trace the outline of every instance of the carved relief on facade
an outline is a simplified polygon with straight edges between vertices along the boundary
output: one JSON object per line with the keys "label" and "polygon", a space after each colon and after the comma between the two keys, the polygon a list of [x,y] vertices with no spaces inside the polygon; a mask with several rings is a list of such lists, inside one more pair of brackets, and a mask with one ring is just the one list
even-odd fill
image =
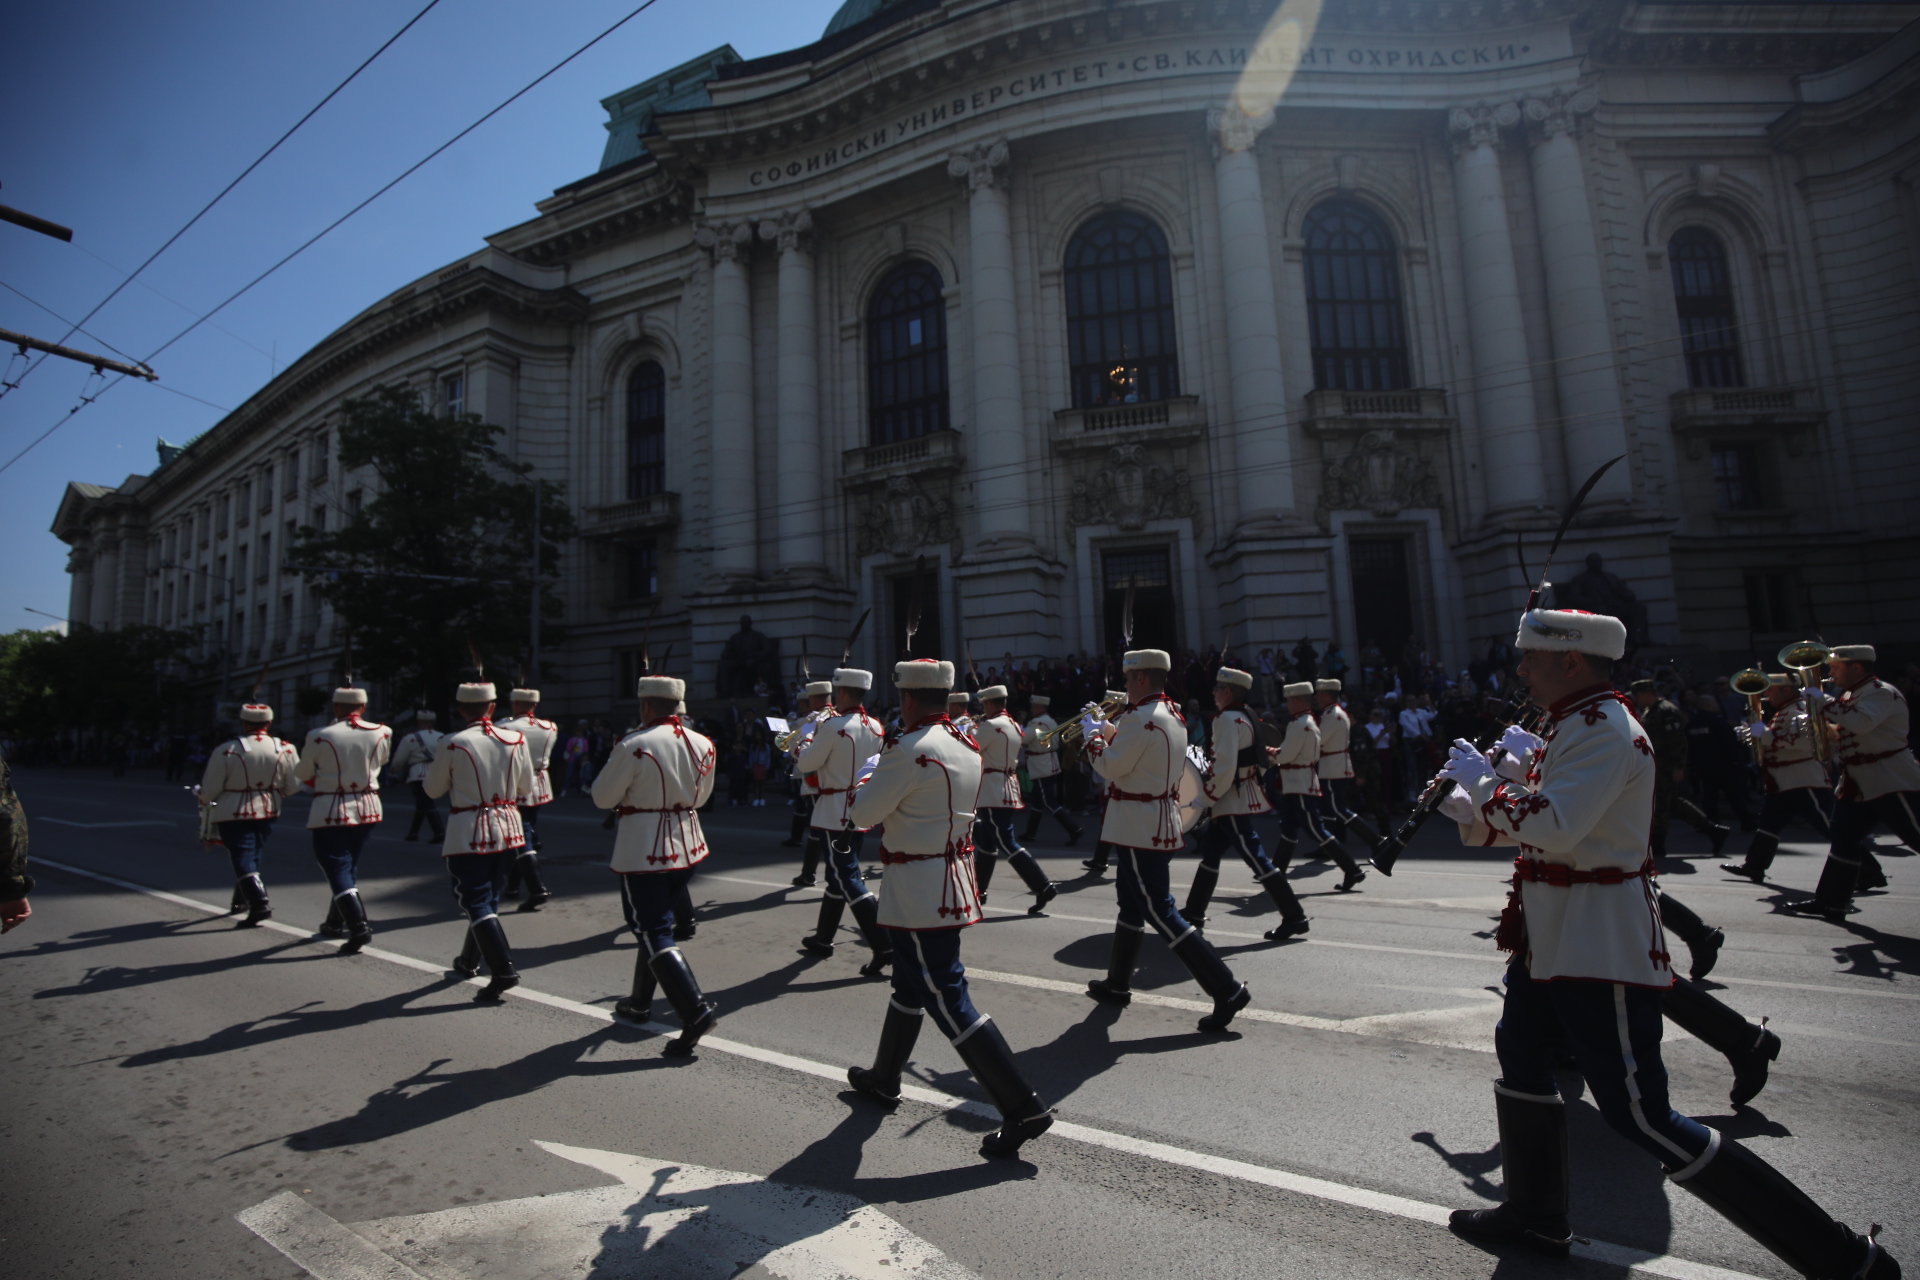
{"label": "carved relief on facade", "polygon": [[1440,486],[1432,464],[1412,441],[1401,441],[1393,430],[1380,429],[1362,433],[1345,452],[1339,452],[1339,442],[1328,440],[1324,456],[1319,518],[1324,525],[1328,512],[1336,510],[1365,510],[1378,517],[1391,517],[1408,508],[1437,508],[1441,505]]}
{"label": "carved relief on facade", "polygon": [[908,475],[894,475],[878,488],[858,496],[857,553],[862,556],[888,551],[903,551],[953,539],[956,535],[951,480],[944,476],[922,478]]}
{"label": "carved relief on facade", "polygon": [[1068,516],[1071,526],[1110,525],[1129,531],[1141,529],[1150,521],[1191,516],[1198,510],[1183,449],[1165,451],[1164,456],[1149,453],[1145,445],[1124,443],[1107,450],[1104,456],[1092,460],[1071,482]]}

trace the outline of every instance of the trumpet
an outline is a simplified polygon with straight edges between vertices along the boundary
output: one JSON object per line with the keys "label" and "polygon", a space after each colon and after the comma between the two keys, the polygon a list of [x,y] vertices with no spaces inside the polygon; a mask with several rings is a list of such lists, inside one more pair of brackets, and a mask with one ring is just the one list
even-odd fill
{"label": "trumpet", "polygon": [[[1800,674],[1804,693],[1818,691],[1819,681],[1810,675],[1830,659],[1831,649],[1815,639],[1788,644],[1779,651],[1776,659],[1785,667]],[[1830,761],[1833,751],[1831,731],[1811,697],[1807,709],[1812,744],[1816,759],[1823,763]]]}
{"label": "trumpet", "polygon": [[[1771,683],[1766,673],[1757,667],[1742,670],[1731,677],[1730,684],[1733,691],[1747,697],[1751,715],[1755,719],[1764,719],[1764,709],[1761,698]],[[1753,738],[1751,728],[1744,724],[1739,726],[1740,734],[1749,744],[1756,765],[1763,764],[1761,744]]]}
{"label": "trumpet", "polygon": [[786,734],[776,735],[774,741],[775,745],[782,753],[790,753],[806,735],[808,729],[821,720],[832,714],[832,710],[824,710],[817,712],[812,712],[798,722]]}
{"label": "trumpet", "polygon": [[1092,713],[1103,719],[1107,719],[1127,704],[1124,696],[1119,698],[1109,698],[1097,704],[1088,702],[1073,718],[1049,731],[1038,740],[1041,750],[1053,750],[1064,744],[1080,742],[1084,732],[1081,726],[1081,718]]}

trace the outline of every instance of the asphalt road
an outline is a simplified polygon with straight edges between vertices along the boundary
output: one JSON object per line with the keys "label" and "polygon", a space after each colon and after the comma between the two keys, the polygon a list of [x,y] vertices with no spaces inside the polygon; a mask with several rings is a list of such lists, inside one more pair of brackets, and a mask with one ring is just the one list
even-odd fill
{"label": "asphalt road", "polygon": [[[707,824],[716,851],[693,886],[703,922],[686,950],[723,1023],[692,1063],[662,1058],[662,1034],[607,1019],[633,968],[597,813],[578,797],[557,803],[542,821],[554,903],[506,920],[526,985],[501,1007],[479,1007],[445,971],[462,931],[436,852],[391,819],[369,845],[361,881],[378,936],[370,953],[345,959],[309,933],[327,904],[296,798],[267,851],[276,929],[232,929],[224,855],[200,851],[182,792],[146,777],[45,770],[18,773],[40,882],[33,920],[0,942],[0,1270],[9,1276],[521,1277],[908,1275],[1538,1276],[1790,1274],[1608,1131],[1584,1098],[1573,1105],[1575,1231],[1594,1240],[1586,1260],[1503,1259],[1446,1233],[1442,1210],[1499,1198],[1491,1083],[1500,960],[1490,940],[1506,859],[1459,848],[1448,831],[1427,831],[1396,873],[1340,895],[1334,868],[1311,862],[1292,871],[1315,921],[1308,941],[1264,943],[1273,910],[1240,868],[1226,868],[1209,932],[1255,997],[1229,1038],[1197,1035],[1201,994],[1151,938],[1135,1004],[1122,1012],[1087,999],[1083,982],[1103,970],[1114,909],[1112,882],[1082,872],[1084,849],[1034,846],[1065,890],[1046,918],[1029,918],[1017,877],[1001,869],[985,922],[964,939],[976,1002],[996,1019],[1062,1123],[1009,1164],[979,1158],[979,1093],[948,1046],[923,1034],[913,1069],[921,1088],[889,1116],[847,1090],[839,1073],[870,1058],[886,998],[851,931],[831,960],[799,954],[819,892],[792,888],[783,809],[719,811]],[[1790,842],[1767,888],[1724,877],[1688,832],[1662,885],[1730,936],[1709,986],[1750,1017],[1768,1016],[1786,1047],[1757,1106],[1732,1114],[1724,1059],[1668,1028],[1675,1104],[1754,1147],[1856,1228],[1879,1221],[1893,1253],[1920,1259],[1920,863],[1889,860],[1893,885],[1840,927],[1780,913],[1818,878],[1817,846]]]}

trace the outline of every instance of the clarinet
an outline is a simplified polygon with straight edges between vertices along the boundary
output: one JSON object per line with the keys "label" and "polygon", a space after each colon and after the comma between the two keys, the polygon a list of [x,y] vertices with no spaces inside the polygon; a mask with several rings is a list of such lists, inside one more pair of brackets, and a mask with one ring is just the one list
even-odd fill
{"label": "clarinet", "polygon": [[[1369,859],[1371,865],[1389,878],[1395,864],[1413,838],[1435,811],[1451,785],[1451,780],[1437,776],[1417,801],[1408,817],[1389,835],[1385,836],[1374,846]],[[1475,746],[1483,752],[1488,749],[1506,727],[1535,718],[1537,709],[1523,695],[1504,703],[1499,722]]]}

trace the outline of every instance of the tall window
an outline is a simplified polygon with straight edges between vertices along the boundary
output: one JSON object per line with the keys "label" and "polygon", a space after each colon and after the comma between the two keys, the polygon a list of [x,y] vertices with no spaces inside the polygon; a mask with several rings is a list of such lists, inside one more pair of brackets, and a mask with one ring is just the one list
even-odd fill
{"label": "tall window", "polygon": [[1795,605],[1798,583],[1792,571],[1761,571],[1746,571],[1743,576],[1750,632],[1790,632],[1799,625]]}
{"label": "tall window", "polygon": [[633,599],[645,599],[657,595],[659,590],[659,555],[657,542],[648,540],[629,545],[627,549],[627,568],[628,572],[627,595]]}
{"label": "tall window", "polygon": [[1731,278],[1725,246],[1717,235],[1702,227],[1687,227],[1677,231],[1670,241],[1668,252],[1689,383],[1692,387],[1735,387],[1745,385],[1739,352]]}
{"label": "tall window", "polygon": [[949,428],[948,376],[943,281],[937,269],[922,260],[896,266],[879,284],[868,305],[869,443],[875,445],[904,440]]}
{"label": "tall window", "polygon": [[1316,389],[1393,390],[1410,385],[1399,271],[1391,235],[1381,219],[1361,205],[1332,201],[1312,209],[1305,222],[1303,259],[1311,335],[1311,355]]}
{"label": "tall window", "polygon": [[1068,246],[1064,266],[1072,406],[1083,407],[1162,400],[1179,395],[1169,248],[1164,234],[1154,222],[1133,212],[1114,210],[1097,215],[1081,227]]}
{"label": "tall window", "polygon": [[1759,448],[1758,444],[1714,441],[1711,448],[1716,504],[1722,510],[1748,510],[1762,508],[1766,503]]}
{"label": "tall window", "polygon": [[663,491],[665,481],[665,400],[666,380],[661,364],[646,360],[633,371],[629,379],[627,409],[627,499],[640,499]]}
{"label": "tall window", "polygon": [[465,413],[465,386],[463,374],[456,373],[443,378],[441,384],[443,409],[446,417],[457,418]]}

